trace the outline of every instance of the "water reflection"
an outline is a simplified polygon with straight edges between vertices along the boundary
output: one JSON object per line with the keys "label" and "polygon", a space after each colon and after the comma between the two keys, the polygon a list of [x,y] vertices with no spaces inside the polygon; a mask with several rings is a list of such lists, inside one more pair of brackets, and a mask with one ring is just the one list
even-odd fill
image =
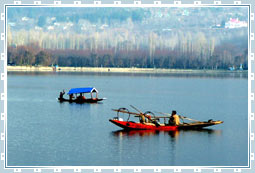
{"label": "water reflection", "polygon": [[144,136],[159,135],[160,132],[159,131],[151,130],[128,130],[130,131],[126,130],[116,130],[118,131],[114,131],[112,132],[113,136],[119,137],[123,137],[126,136],[130,137],[134,136],[132,137],[138,136],[142,137]]}
{"label": "water reflection", "polygon": [[209,129],[203,128],[205,129],[194,129],[184,130],[174,131],[170,131],[168,132],[169,136],[173,139],[177,139],[180,135],[188,135],[192,136],[197,135],[203,135],[201,134],[206,135],[207,133],[208,137],[213,136],[220,136],[222,135],[222,131],[220,130]]}
{"label": "water reflection", "polygon": [[[115,139],[116,143],[115,144],[115,152],[117,152],[119,161],[122,164],[128,164],[122,160],[126,159],[126,148],[130,148],[130,146],[135,146],[135,148],[139,148],[140,153],[139,157],[146,158],[148,159],[147,156],[153,156],[158,155],[154,153],[159,153],[165,159],[159,164],[166,165],[176,165],[180,164],[180,154],[183,154],[182,150],[187,153],[187,149],[183,149],[184,146],[186,146],[185,144],[192,146],[193,145],[190,139],[199,140],[197,141],[205,140],[210,142],[215,141],[215,137],[223,135],[221,130],[203,129],[198,130],[190,130],[168,131],[142,130],[133,130],[129,131],[125,130],[120,130],[111,132],[111,134]],[[150,146],[152,145],[158,146],[152,150],[144,146]],[[165,163],[162,162],[166,161]]]}
{"label": "water reflection", "polygon": [[72,106],[82,107],[87,106],[85,107],[92,105],[97,105],[104,104],[102,102],[90,103],[85,103],[87,102],[83,103],[69,102],[65,101],[67,102],[62,102],[58,101],[57,97],[56,99],[57,101],[60,105],[64,105],[68,104]]}
{"label": "water reflection", "polygon": [[75,114],[86,113],[90,113],[92,107],[97,107],[97,104],[92,104],[86,103],[82,104],[78,104],[74,102],[72,103],[66,102],[62,102],[56,101],[58,102],[54,104],[58,105],[61,110],[66,109],[66,111],[68,110]]}
{"label": "water reflection", "polygon": [[188,130],[170,131],[164,131],[146,130],[120,130],[114,131],[113,130],[112,135],[116,137],[122,137],[120,138],[127,137],[134,137],[141,136],[139,137],[153,136],[161,134],[167,134],[172,138],[178,138],[179,135],[187,133],[191,135],[202,134],[200,133],[204,134],[220,136],[222,135],[222,131],[220,130],[208,129],[204,128],[206,129],[198,129]]}

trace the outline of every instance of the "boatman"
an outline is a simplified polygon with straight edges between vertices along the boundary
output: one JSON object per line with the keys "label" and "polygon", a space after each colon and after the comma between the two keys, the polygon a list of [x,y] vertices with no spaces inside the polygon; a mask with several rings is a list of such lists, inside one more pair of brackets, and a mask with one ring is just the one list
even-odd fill
{"label": "boatman", "polygon": [[61,91],[60,94],[59,98],[62,99],[63,99],[63,96],[65,93],[64,89],[62,93]]}
{"label": "boatman", "polygon": [[180,118],[178,114],[177,116],[177,112],[174,110],[173,110],[170,118],[169,119],[169,125],[180,125]]}
{"label": "boatman", "polygon": [[145,123],[146,122],[145,117],[142,113],[140,116],[140,123]]}

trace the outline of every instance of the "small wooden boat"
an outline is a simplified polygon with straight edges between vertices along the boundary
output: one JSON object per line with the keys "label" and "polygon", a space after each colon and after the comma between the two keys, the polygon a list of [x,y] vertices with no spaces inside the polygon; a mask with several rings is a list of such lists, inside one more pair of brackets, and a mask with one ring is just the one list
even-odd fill
{"label": "small wooden boat", "polygon": [[[215,121],[211,120],[205,121],[198,121],[187,123],[183,123],[179,125],[170,125],[165,121],[171,117],[169,116],[155,116],[152,112],[148,111],[144,113],[143,113],[139,111],[139,113],[127,111],[129,110],[125,108],[121,108],[119,109],[114,109],[112,110],[117,112],[117,117],[113,117],[115,118],[108,120],[112,123],[126,130],[160,130],[169,131],[194,129],[201,129],[205,127],[206,127],[223,123],[223,121]],[[140,121],[140,122],[129,121],[130,115],[134,115],[135,117],[139,117]],[[129,114],[128,118],[125,122],[121,117],[120,119],[119,113]],[[164,119],[164,123],[160,123],[160,119]],[[142,117],[147,121],[143,122],[142,121]],[[181,117],[184,118],[186,117]]]}
{"label": "small wooden boat", "polygon": [[126,130],[157,130],[172,131],[177,130],[178,127],[176,126],[166,126],[162,124],[158,125],[151,123],[139,123],[131,121],[122,121],[115,119],[110,119],[109,121],[118,126]]}
{"label": "small wooden boat", "polygon": [[[105,99],[106,98],[98,98],[98,91],[93,87],[89,87],[85,88],[74,88],[70,89],[68,93],[67,94],[69,95],[69,99],[63,98],[64,92],[61,92],[59,98],[57,99],[61,102],[78,103],[96,103]],[[85,98],[85,93],[90,93],[91,98]],[[96,93],[96,97],[94,99],[93,97],[93,93]],[[79,97],[78,95],[79,93]]]}
{"label": "small wooden boat", "polygon": [[98,99],[100,98],[95,98],[81,99],[80,100],[78,99],[71,100],[63,98],[62,99],[60,98],[57,99],[61,102],[79,103],[96,103],[105,99],[106,98]]}

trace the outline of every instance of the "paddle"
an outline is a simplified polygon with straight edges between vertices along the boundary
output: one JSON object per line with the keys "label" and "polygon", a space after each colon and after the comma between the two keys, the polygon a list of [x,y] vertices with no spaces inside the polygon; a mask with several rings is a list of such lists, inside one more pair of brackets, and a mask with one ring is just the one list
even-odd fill
{"label": "paddle", "polygon": [[170,118],[171,114],[167,113],[165,113],[154,111],[157,113],[168,116],[169,116]]}
{"label": "paddle", "polygon": [[144,115],[143,112],[142,112],[138,109],[132,105],[130,105],[130,106],[141,114]]}

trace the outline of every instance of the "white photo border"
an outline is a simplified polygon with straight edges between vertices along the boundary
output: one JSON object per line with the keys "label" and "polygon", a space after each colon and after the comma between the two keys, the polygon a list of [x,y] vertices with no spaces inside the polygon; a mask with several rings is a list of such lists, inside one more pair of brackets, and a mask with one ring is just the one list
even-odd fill
{"label": "white photo border", "polygon": [[[124,0],[68,0],[23,0],[2,0],[0,3],[0,31],[1,35],[0,46],[0,55],[1,53],[0,68],[1,77],[0,84],[0,111],[1,115],[0,126],[1,137],[0,148],[1,155],[0,166],[0,172],[57,172],[82,172],[86,171],[93,172],[162,172],[166,171],[175,172],[232,172],[255,172],[254,149],[255,148],[254,141],[254,86],[255,88],[254,79],[254,54],[255,50],[254,37],[254,30],[255,25],[254,21],[255,1],[251,0],[161,0],[151,0],[148,2],[144,0],[129,0],[128,2]],[[237,7],[244,6],[248,7],[249,18],[248,21],[248,37],[249,35],[248,44],[248,128],[249,132],[248,137],[248,167],[223,166],[219,167],[205,166],[196,167],[198,166],[38,166],[21,167],[15,166],[9,167],[7,164],[7,156],[6,152],[7,142],[7,70],[7,39],[6,24],[7,20],[6,15],[6,10],[10,6],[18,6],[22,7],[26,6],[49,7],[203,7],[207,6],[210,7],[233,6]]]}

